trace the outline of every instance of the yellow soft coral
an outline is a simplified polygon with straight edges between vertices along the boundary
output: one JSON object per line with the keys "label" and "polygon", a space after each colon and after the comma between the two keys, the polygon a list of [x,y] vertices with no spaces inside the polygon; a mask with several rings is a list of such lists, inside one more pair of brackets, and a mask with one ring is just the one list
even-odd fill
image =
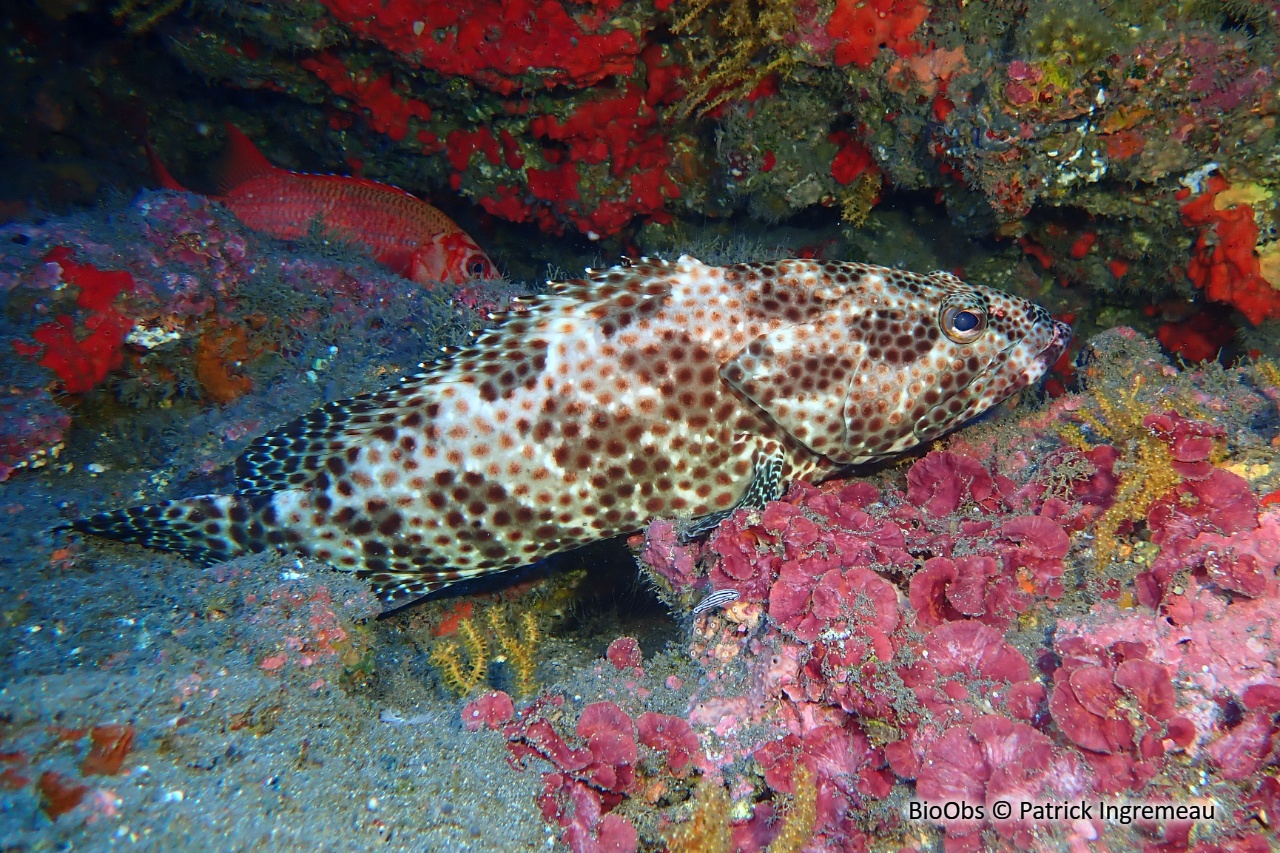
{"label": "yellow soft coral", "polygon": [[458,621],[458,631],[461,636],[467,659],[464,665],[458,644],[452,641],[441,641],[432,650],[430,658],[432,663],[440,673],[442,680],[451,691],[462,696],[469,695],[485,683],[489,665],[489,651],[488,644],[478,631],[470,618],[463,618]]}
{"label": "yellow soft coral", "polygon": [[850,186],[842,188],[838,197],[841,207],[841,219],[850,226],[859,228],[866,224],[871,210],[879,198],[882,180],[878,172],[871,170],[862,173]]}
{"label": "yellow soft coral", "polygon": [[793,779],[793,792],[791,805],[787,812],[782,829],[767,848],[767,853],[799,853],[812,838],[816,823],[816,811],[817,789],[815,776],[807,767],[797,764]]}
{"label": "yellow soft coral", "polygon": [[[1118,549],[1118,533],[1125,524],[1144,520],[1153,504],[1174,489],[1183,480],[1174,467],[1174,460],[1168,444],[1143,425],[1144,418],[1153,411],[1165,408],[1186,409],[1160,399],[1157,407],[1142,399],[1144,380],[1142,376],[1134,376],[1130,386],[1113,394],[1095,393],[1090,398],[1098,412],[1082,409],[1074,415],[1096,434],[1122,452],[1115,468],[1119,478],[1112,504],[1097,522],[1094,532],[1096,564],[1099,570],[1105,569],[1115,557]],[[1077,448],[1088,449],[1088,443],[1079,429],[1067,425],[1061,431],[1064,439]]]}
{"label": "yellow soft coral", "polygon": [[520,636],[517,638],[510,629],[503,614],[497,608],[488,610],[488,620],[494,636],[498,639],[504,653],[501,659],[511,667],[514,677],[516,693],[523,696],[531,694],[537,689],[534,674],[536,663],[534,655],[539,639],[539,633],[536,618],[530,611],[523,612],[520,617]]}
{"label": "yellow soft coral", "polygon": [[1114,557],[1117,547],[1117,533],[1123,524],[1144,519],[1151,506],[1180,483],[1181,478],[1172,467],[1173,459],[1168,446],[1154,437],[1149,436],[1137,441],[1127,461],[1116,491],[1114,502],[1099,520],[1095,530],[1095,557],[1099,568],[1105,568]]}
{"label": "yellow soft coral", "polygon": [[1253,365],[1254,369],[1263,380],[1272,387],[1280,390],[1280,368],[1273,361],[1264,358],[1256,361]]}
{"label": "yellow soft coral", "polygon": [[727,853],[731,848],[730,815],[731,800],[723,786],[703,778],[695,790],[691,818],[670,828],[665,837],[669,853]]}
{"label": "yellow soft coral", "polygon": [[784,37],[796,27],[795,8],[791,0],[729,0],[722,10],[710,15],[715,0],[687,0],[679,9],[679,15],[672,23],[672,32],[682,37],[680,44],[696,73],[677,109],[679,116],[704,115],[730,100],[747,95],[773,72],[789,70],[799,61],[783,43]]}
{"label": "yellow soft coral", "polygon": [[467,696],[487,684],[491,662],[501,662],[510,667],[514,683],[514,693],[527,696],[536,690],[536,653],[540,637],[536,615],[527,611],[520,614],[518,635],[509,625],[506,607],[494,605],[486,611],[485,618],[491,634],[501,649],[501,655],[493,658],[488,640],[480,631],[471,617],[458,618],[457,629],[462,645],[452,640],[439,640],[431,651],[430,659],[448,689],[461,696]]}
{"label": "yellow soft coral", "polygon": [[[695,790],[690,819],[671,827],[664,836],[669,853],[728,853],[732,848],[731,817],[732,801],[723,786],[704,778]],[[816,824],[817,783],[814,773],[803,765],[797,763],[793,779],[793,792],[781,828],[767,849],[767,853],[799,853],[812,838]]]}

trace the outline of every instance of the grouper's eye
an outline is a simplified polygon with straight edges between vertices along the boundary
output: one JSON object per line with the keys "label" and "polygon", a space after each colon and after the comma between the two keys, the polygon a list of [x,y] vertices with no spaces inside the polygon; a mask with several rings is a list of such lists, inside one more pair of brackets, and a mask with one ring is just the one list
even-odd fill
{"label": "grouper's eye", "polygon": [[957,343],[971,343],[980,337],[987,325],[987,319],[986,312],[977,306],[952,306],[944,307],[940,317],[940,323],[942,331],[948,338]]}
{"label": "grouper's eye", "polygon": [[481,260],[473,260],[468,267],[468,271],[472,277],[481,277],[486,271],[487,264]]}

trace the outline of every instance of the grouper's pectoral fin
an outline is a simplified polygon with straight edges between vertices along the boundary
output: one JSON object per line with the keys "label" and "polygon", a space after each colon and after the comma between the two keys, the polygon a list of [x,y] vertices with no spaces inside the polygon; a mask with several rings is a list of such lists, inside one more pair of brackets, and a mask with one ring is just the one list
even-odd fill
{"label": "grouper's pectoral fin", "polygon": [[763,508],[768,502],[780,499],[785,491],[782,474],[785,458],[781,445],[774,441],[763,441],[755,453],[751,478],[744,492],[732,506],[694,519],[677,536],[681,544],[688,544],[714,531],[721,522],[741,508]]}
{"label": "grouper's pectoral fin", "polygon": [[860,337],[848,331],[858,316],[851,307],[841,304],[801,324],[784,325],[760,335],[719,368],[722,379],[766,413],[780,428],[814,452],[842,465],[855,461],[847,446],[847,425],[843,412],[857,373],[866,373],[868,348]]}

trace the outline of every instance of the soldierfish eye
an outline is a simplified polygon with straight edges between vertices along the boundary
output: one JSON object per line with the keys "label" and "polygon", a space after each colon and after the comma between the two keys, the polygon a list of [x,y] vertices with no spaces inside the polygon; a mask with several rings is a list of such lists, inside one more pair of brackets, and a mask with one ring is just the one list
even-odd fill
{"label": "soldierfish eye", "polygon": [[476,260],[471,262],[468,268],[469,273],[474,277],[480,277],[486,272],[487,264],[482,260]]}
{"label": "soldierfish eye", "polygon": [[986,312],[975,306],[952,306],[944,307],[940,317],[940,323],[943,333],[950,339],[958,343],[970,343],[980,337],[987,324]]}

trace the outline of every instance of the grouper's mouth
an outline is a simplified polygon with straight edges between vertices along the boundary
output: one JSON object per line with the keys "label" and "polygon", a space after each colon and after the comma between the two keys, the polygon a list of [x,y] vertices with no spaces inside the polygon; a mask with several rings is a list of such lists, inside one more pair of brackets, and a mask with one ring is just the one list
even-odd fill
{"label": "grouper's mouth", "polygon": [[1049,342],[1023,373],[1024,386],[1031,385],[1045,375],[1066,349],[1073,336],[1073,331],[1070,325],[1054,319]]}

